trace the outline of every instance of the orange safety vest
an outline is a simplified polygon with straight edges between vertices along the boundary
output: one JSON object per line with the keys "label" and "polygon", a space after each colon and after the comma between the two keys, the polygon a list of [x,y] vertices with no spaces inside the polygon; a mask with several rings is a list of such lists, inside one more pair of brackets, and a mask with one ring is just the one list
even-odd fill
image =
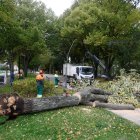
{"label": "orange safety vest", "polygon": [[44,76],[39,74],[39,75],[36,76],[36,80],[44,80]]}

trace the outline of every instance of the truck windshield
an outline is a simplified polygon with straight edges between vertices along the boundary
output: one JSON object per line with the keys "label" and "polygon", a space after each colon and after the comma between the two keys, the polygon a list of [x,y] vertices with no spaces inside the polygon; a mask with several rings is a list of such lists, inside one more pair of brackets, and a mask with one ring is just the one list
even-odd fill
{"label": "truck windshield", "polygon": [[86,75],[92,74],[93,72],[93,68],[86,67],[82,67],[82,69],[81,74]]}

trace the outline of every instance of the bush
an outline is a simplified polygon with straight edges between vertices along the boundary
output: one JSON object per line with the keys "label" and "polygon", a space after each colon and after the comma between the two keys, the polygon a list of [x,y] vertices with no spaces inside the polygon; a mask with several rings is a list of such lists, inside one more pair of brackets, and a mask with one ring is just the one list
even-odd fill
{"label": "bush", "polygon": [[[36,97],[37,93],[36,82],[35,78],[26,78],[28,79],[18,80],[14,81],[13,86],[13,91],[17,93],[19,93],[17,94],[23,97]],[[47,96],[49,94],[53,94],[54,90],[54,86],[52,82],[47,80],[45,80],[44,83],[44,87],[43,96]]]}

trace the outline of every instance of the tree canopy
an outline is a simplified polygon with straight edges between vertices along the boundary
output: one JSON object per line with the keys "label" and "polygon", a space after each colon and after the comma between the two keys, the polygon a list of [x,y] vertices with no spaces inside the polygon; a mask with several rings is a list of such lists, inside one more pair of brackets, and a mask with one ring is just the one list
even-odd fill
{"label": "tree canopy", "polygon": [[[120,50],[122,51],[122,55],[124,55],[131,50],[135,50],[136,44],[135,42],[135,46],[133,45],[134,41],[134,37],[135,33],[132,31],[137,30],[138,30],[139,26],[140,16],[140,11],[133,6],[134,5],[123,0],[108,0],[94,1],[90,0],[86,3],[84,0],[79,2],[79,6],[72,10],[70,15],[65,18],[64,22],[64,26],[62,30],[62,35],[65,36],[72,36],[78,40],[81,45],[76,47],[82,47],[82,49],[89,48],[92,52],[92,53],[96,54],[101,58],[103,59],[108,71],[106,72],[109,74],[115,60],[120,54]],[[132,51],[130,55],[128,56],[132,55]]]}
{"label": "tree canopy", "polygon": [[[133,67],[134,68],[139,69],[140,39],[140,9],[138,8],[139,0],[76,0],[70,9],[66,10],[60,17],[56,17],[54,13],[51,9],[47,9],[45,5],[41,1],[27,0],[2,0],[0,3],[0,48],[1,59],[7,60],[10,65],[10,70],[13,71],[13,64],[14,62],[18,63],[19,67],[23,69],[26,76],[28,68],[33,69],[37,69],[40,67],[42,67],[48,71],[51,72],[55,70],[62,70],[62,64],[68,60],[68,57],[71,57],[71,63],[90,63],[89,58],[85,55],[87,50],[99,57],[105,65],[107,69],[106,74],[111,75],[114,66],[119,66],[119,68],[124,68],[128,70]],[[94,65],[97,73],[98,65]]]}

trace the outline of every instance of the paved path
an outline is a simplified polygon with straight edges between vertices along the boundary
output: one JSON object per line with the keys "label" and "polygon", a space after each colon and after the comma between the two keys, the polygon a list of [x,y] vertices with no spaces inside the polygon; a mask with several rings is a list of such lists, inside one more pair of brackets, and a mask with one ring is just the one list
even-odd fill
{"label": "paved path", "polygon": [[134,110],[108,110],[118,115],[119,116],[128,120],[135,123],[135,124],[140,125],[140,108],[138,108]]}

